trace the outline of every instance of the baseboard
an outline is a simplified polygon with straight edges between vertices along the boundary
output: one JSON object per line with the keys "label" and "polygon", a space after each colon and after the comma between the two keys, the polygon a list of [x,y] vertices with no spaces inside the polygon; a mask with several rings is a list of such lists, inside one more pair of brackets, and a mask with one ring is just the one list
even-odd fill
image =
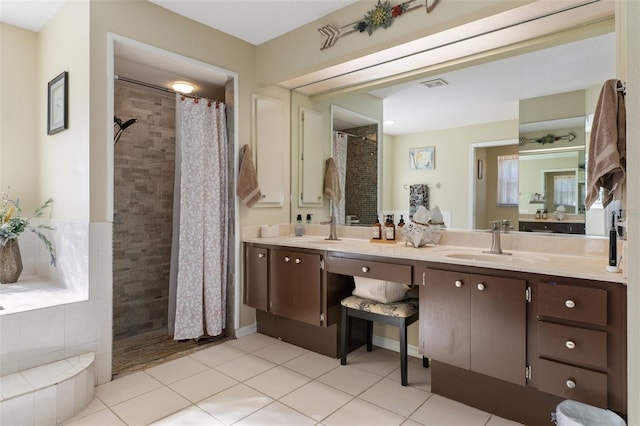
{"label": "baseboard", "polygon": [[236,338],[239,338],[244,337],[257,332],[257,323],[255,322],[247,326],[239,328],[235,330],[235,334]]}
{"label": "baseboard", "polygon": [[[373,337],[373,345],[400,353],[400,346],[399,341],[396,340],[378,336],[374,334]],[[422,358],[422,354],[420,354],[418,347],[413,345],[408,345],[407,350],[408,357],[409,356],[418,358]]]}

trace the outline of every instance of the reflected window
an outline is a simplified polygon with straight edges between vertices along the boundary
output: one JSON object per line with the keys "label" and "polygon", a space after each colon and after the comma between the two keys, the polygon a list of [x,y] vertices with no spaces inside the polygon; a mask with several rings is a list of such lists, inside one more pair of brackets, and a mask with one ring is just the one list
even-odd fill
{"label": "reflected window", "polygon": [[577,183],[575,175],[563,175],[561,176],[554,176],[554,204],[559,205],[567,205],[572,206],[577,204]]}
{"label": "reflected window", "polygon": [[497,202],[498,206],[518,206],[518,179],[519,174],[518,161],[518,155],[503,155],[497,157],[498,174],[497,185]]}

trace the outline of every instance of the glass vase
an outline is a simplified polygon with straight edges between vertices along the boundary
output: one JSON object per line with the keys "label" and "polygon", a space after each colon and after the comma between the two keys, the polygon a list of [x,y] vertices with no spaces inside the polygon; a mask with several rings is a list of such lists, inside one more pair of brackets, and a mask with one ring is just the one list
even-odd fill
{"label": "glass vase", "polygon": [[0,284],[6,284],[15,283],[19,278],[22,271],[23,267],[20,251],[17,239],[9,239],[4,246],[0,246]]}

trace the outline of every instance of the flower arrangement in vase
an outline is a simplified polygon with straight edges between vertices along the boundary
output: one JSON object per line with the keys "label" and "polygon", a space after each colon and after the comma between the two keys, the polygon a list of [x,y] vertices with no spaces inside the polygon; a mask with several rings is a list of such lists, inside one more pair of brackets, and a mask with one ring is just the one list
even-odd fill
{"label": "flower arrangement in vase", "polygon": [[[55,250],[53,245],[46,235],[41,232],[42,229],[53,230],[54,228],[48,225],[41,224],[35,226],[30,224],[30,218],[25,219],[21,217],[22,211],[19,204],[19,199],[11,200],[6,192],[1,194],[0,202],[0,283],[5,284],[17,282],[23,268],[18,242],[18,238],[22,232],[28,229],[35,233],[39,239],[43,242],[49,253],[51,265],[56,266]],[[53,200],[49,198],[43,205],[34,211],[33,217],[39,217],[43,215],[44,210],[52,204]]]}

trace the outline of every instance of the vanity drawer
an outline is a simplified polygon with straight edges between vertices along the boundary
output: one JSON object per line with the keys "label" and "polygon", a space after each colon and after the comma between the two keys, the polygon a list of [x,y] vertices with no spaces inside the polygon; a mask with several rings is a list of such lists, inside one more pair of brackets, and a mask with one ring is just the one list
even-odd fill
{"label": "vanity drawer", "polygon": [[607,368],[607,333],[603,331],[590,330],[581,328],[555,324],[541,321],[538,323],[539,331],[539,352],[540,356],[550,357],[570,362],[586,364],[605,369]]}
{"label": "vanity drawer", "polygon": [[541,317],[550,317],[598,325],[603,327],[607,325],[607,291],[603,289],[588,288],[584,287],[561,285],[540,282],[538,285],[538,315]]}
{"label": "vanity drawer", "polygon": [[547,393],[604,408],[607,408],[607,374],[601,373],[556,362],[540,359],[538,364],[539,374],[539,390]]}
{"label": "vanity drawer", "polygon": [[337,257],[329,257],[327,264],[328,272],[338,274],[358,276],[401,283],[406,284],[411,284],[412,280],[412,269],[411,265],[402,265],[371,261]]}

